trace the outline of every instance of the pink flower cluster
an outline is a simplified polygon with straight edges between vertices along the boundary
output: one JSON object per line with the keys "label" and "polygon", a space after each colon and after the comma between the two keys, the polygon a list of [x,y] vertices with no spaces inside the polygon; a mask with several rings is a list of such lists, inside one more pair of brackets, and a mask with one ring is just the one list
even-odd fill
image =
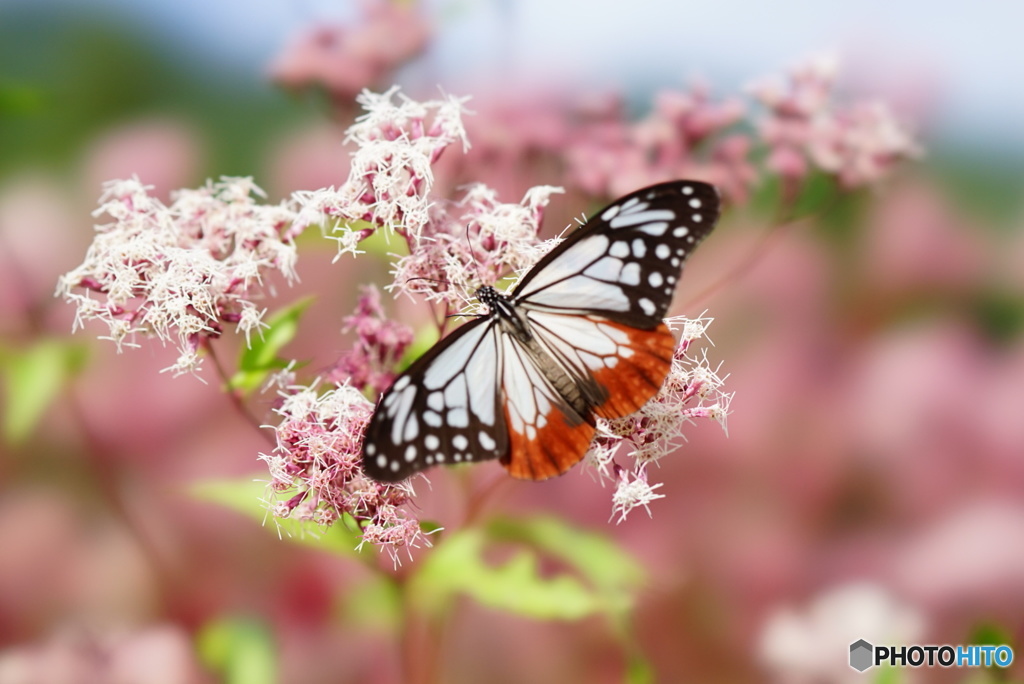
{"label": "pink flower cluster", "polygon": [[[654,492],[661,484],[649,484],[648,467],[676,449],[684,438],[684,428],[696,419],[710,419],[720,423],[725,430],[732,394],[721,390],[724,380],[718,376],[718,369],[710,366],[703,347],[699,356],[692,355],[694,343],[706,339],[706,331],[711,322],[709,318],[688,319],[684,317],[666,318],[669,328],[682,330],[669,374],[658,394],[634,414],[613,420],[599,420],[599,431],[587,456],[587,462],[594,468],[602,482],[611,481],[617,485],[613,498],[613,518],[617,513],[621,523],[634,508],[643,506],[650,514],[648,503],[664,496]],[[631,468],[622,468],[615,459],[625,449],[633,462]]]}
{"label": "pink flower cluster", "polygon": [[553,193],[561,192],[560,188],[537,186],[527,192],[520,204],[500,203],[495,192],[481,183],[467,189],[462,199],[455,203],[436,203],[431,207],[430,218],[418,235],[409,235],[408,242],[411,253],[398,261],[393,270],[394,279],[390,288],[409,294],[423,294],[428,301],[440,301],[457,311],[470,302],[475,291],[483,285],[492,285],[511,271],[522,271],[533,265],[550,246],[544,246],[538,235],[544,209]]}
{"label": "pink flower cluster", "polygon": [[425,48],[430,33],[426,20],[413,4],[386,0],[363,0],[362,4],[362,20],[358,26],[316,26],[297,36],[272,62],[269,69],[271,79],[282,86],[295,90],[321,86],[337,102],[347,105],[363,88],[381,85],[400,66],[413,58]]}
{"label": "pink flower cluster", "polygon": [[760,136],[770,149],[766,167],[791,182],[798,181],[807,175],[810,165],[837,177],[844,187],[851,188],[871,183],[883,177],[900,161],[920,156],[922,151],[905,125],[898,121],[883,101],[860,100],[847,104],[837,102],[836,91],[838,64],[833,57],[820,57],[798,65],[790,73],[786,82],[768,79],[751,87],[752,94],[768,110],[758,127]]}
{"label": "pink flower cluster", "polygon": [[756,103],[768,111],[755,126],[751,119],[749,103],[738,97],[717,98],[701,83],[684,90],[662,90],[653,100],[649,113],[637,122],[630,118],[623,99],[613,97],[573,104],[560,97],[535,98],[525,106],[521,101],[482,104],[489,118],[470,127],[475,139],[485,143],[462,167],[463,175],[471,175],[468,168],[486,161],[486,173],[496,167],[508,175],[549,173],[551,162],[564,167],[568,186],[599,198],[616,197],[642,186],[681,177],[698,178],[715,184],[732,203],[743,204],[750,196],[753,188],[768,175],[779,175],[791,190],[815,168],[838,178],[846,189],[863,185],[885,176],[902,161],[922,154],[910,131],[881,100],[838,96],[836,62],[821,58],[795,68],[786,79],[765,80],[749,89]]}
{"label": "pink flower cluster", "polygon": [[282,420],[275,428],[277,446],[272,453],[259,455],[268,465],[272,479],[269,485],[270,509],[276,517],[308,521],[326,529],[344,516],[360,528],[363,543],[369,542],[388,550],[397,563],[399,550],[430,543],[417,520],[403,508],[415,496],[411,484],[384,485],[365,478],[361,468],[362,437],[375,406],[355,388],[345,383],[327,391],[321,391],[314,385],[307,387],[292,387],[282,392],[283,404],[275,410]]}
{"label": "pink flower cluster", "polygon": [[[176,335],[182,353],[175,370],[195,370],[202,342],[221,334],[225,322],[248,334],[262,326],[262,313],[251,301],[267,272],[277,270],[289,281],[294,280],[295,236],[313,222],[334,223],[341,252],[359,253],[359,242],[382,227],[403,239],[409,252],[394,262],[391,289],[443,304],[443,315],[467,310],[478,287],[504,282],[510,286],[559,241],[539,239],[540,224],[551,197],[562,189],[546,186],[531,187],[519,203],[501,203],[495,191],[481,184],[469,185],[458,202],[435,196],[433,168],[445,148],[460,139],[468,147],[462,123],[462,101],[455,98],[421,103],[399,96],[396,88],[381,94],[364,92],[357,98],[366,111],[347,132],[354,147],[349,178],[339,187],[298,194],[279,206],[257,205],[251,196],[260,191],[247,179],[227,179],[193,191],[180,191],[169,208],[150,196],[138,180],[108,184],[100,211],[114,218],[113,224],[101,226],[84,264],[62,278],[60,292],[78,304],[78,322],[94,317],[105,321],[119,346],[139,331],[166,339]],[[324,528],[341,519],[360,528],[363,541],[385,547],[393,554],[426,541],[417,519],[405,510],[414,492],[408,482],[388,487],[364,478],[361,467],[363,433],[375,406],[362,392],[381,393],[389,386],[414,335],[408,327],[385,316],[377,289],[366,289],[344,327],[357,335],[355,344],[332,369],[306,386],[296,385],[291,366],[275,380],[283,398],[274,452],[260,455],[270,468],[271,509],[275,516],[310,521]],[[721,381],[705,361],[686,356],[692,341],[703,336],[706,320],[687,322],[672,374],[661,394],[639,414],[606,424],[591,459],[603,477],[618,481],[613,508],[621,516],[659,496],[647,481],[647,466],[672,449],[684,423],[700,416],[724,421],[730,396],[720,392]],[[662,98],[658,113],[634,129],[630,139],[667,160],[662,170],[671,177],[688,171],[686,165],[672,166],[731,122],[737,113],[732,106],[710,106],[700,94],[691,99]],[[629,443],[636,464],[625,471],[612,461],[620,445]],[[640,184],[657,180],[648,176],[630,182]],[[335,388],[322,390],[325,380]]]}
{"label": "pink flower cluster", "polygon": [[369,389],[375,396],[384,391],[394,380],[398,363],[413,340],[413,331],[407,326],[397,321],[386,318],[380,302],[380,293],[377,288],[371,286],[363,288],[355,313],[345,318],[343,332],[354,331],[358,337],[352,348],[345,352],[328,375],[328,379],[339,384],[346,382],[359,390]]}
{"label": "pink flower cluster", "polygon": [[746,135],[729,131],[744,118],[744,104],[736,98],[715,102],[706,87],[698,85],[687,92],[663,91],[657,95],[652,112],[639,122],[631,123],[623,116],[621,104],[614,105],[582,127],[567,151],[568,171],[573,183],[592,195],[604,197],[620,196],[639,187],[678,178],[699,178],[715,184],[733,201],[743,201],[757,175],[748,160],[750,142]]}
{"label": "pink flower cluster", "polygon": [[82,264],[61,277],[56,293],[77,306],[76,328],[95,318],[108,326],[108,338],[118,346],[135,346],[135,335],[152,335],[165,342],[175,340],[181,356],[171,368],[177,373],[196,371],[200,364],[199,350],[202,340],[219,336],[227,323],[248,336],[261,328],[263,313],[253,302],[269,284],[262,282],[266,274],[275,270],[289,282],[295,279],[294,214],[288,204],[260,205],[252,197],[263,193],[249,178],[226,178],[198,189],[178,191],[169,207],[148,193],[151,188],[134,179],[107,183],[96,215],[106,215],[113,221],[96,227],[97,233]]}

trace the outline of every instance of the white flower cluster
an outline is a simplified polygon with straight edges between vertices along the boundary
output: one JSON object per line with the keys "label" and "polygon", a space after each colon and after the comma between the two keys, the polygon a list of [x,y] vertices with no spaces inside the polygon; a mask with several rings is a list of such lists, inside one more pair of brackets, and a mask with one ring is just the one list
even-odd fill
{"label": "white flower cluster", "polygon": [[355,144],[349,177],[342,187],[295,193],[294,197],[301,209],[297,224],[303,226],[321,222],[326,218],[339,235],[339,253],[357,253],[357,244],[370,233],[350,224],[361,221],[416,237],[429,219],[430,193],[433,183],[432,165],[448,145],[460,140],[466,149],[469,145],[461,118],[465,99],[452,97],[420,103],[404,97],[396,86],[381,94],[365,91],[356,99],[366,111],[347,131],[346,141]]}
{"label": "white flower cluster", "polygon": [[[781,606],[774,610],[762,629],[758,656],[775,677],[773,681],[792,682],[796,684],[858,684],[873,678],[850,667],[846,647],[861,638],[875,644],[918,644],[925,635],[926,618],[917,608],[898,599],[885,587],[874,583],[858,581],[832,587],[813,598],[810,604],[799,610],[789,606]],[[914,678],[912,670],[901,670],[899,682],[912,682]]]}
{"label": "white flower cluster", "polygon": [[[636,413],[613,420],[598,419],[598,433],[587,456],[587,463],[593,467],[601,481],[612,481],[617,485],[613,498],[613,517],[617,514],[621,523],[634,508],[642,507],[650,513],[648,503],[665,496],[654,492],[661,483],[650,484],[648,480],[648,466],[674,451],[685,440],[684,429],[697,418],[716,420],[725,430],[732,394],[721,390],[725,379],[718,375],[719,368],[711,366],[703,346],[696,355],[691,348],[702,340],[707,341],[706,331],[713,319],[705,317],[693,319],[679,316],[665,319],[670,329],[682,331],[673,359],[670,371],[659,392]],[[630,469],[619,466],[615,459],[624,450],[633,461]]]}
{"label": "white flower cluster", "polygon": [[263,193],[249,178],[226,178],[198,189],[178,191],[169,206],[149,194],[150,187],[135,179],[107,182],[95,216],[107,215],[112,221],[96,226],[96,234],[83,263],[60,278],[56,293],[77,306],[75,329],[94,319],[104,322],[116,347],[134,346],[137,333],[176,343],[181,356],[169,370],[179,373],[196,371],[200,363],[199,348],[203,337],[220,335],[226,322],[247,336],[261,328],[263,312],[249,299],[267,271],[278,271],[290,284],[295,278],[296,251],[290,226],[295,214],[288,204],[260,205],[253,199]]}
{"label": "white flower cluster", "polygon": [[547,250],[537,236],[544,211],[552,194],[563,192],[560,187],[538,186],[530,189],[519,203],[499,203],[496,191],[482,184],[469,186],[460,202],[437,204],[432,207],[430,220],[417,237],[409,239],[410,254],[399,259],[392,270],[393,282],[387,289],[412,294],[423,294],[427,300],[444,302],[456,311],[472,305],[471,297],[480,286],[493,284],[509,271],[526,272]]}

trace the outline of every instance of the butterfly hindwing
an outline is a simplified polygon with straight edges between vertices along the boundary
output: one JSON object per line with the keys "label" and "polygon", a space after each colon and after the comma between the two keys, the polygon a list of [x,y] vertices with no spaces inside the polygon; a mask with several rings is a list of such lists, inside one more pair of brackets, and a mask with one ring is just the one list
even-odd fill
{"label": "butterfly hindwing", "polygon": [[503,337],[502,367],[500,373],[506,421],[509,438],[509,450],[500,461],[512,476],[522,479],[543,480],[565,472],[583,458],[595,431],[592,418],[588,415],[581,415],[559,393],[540,369],[527,348],[510,334]]}
{"label": "butterfly hindwing", "polygon": [[542,347],[582,383],[591,385],[591,408],[601,418],[616,418],[635,412],[658,392],[670,369],[676,342],[667,326],[662,322],[652,329],[635,328],[593,315],[583,316],[530,310],[526,315],[531,322],[531,328]]}
{"label": "butterfly hindwing", "polygon": [[495,369],[499,356],[497,323],[489,318],[482,318],[463,326],[435,346],[397,378],[383,395],[364,435],[364,472],[374,480],[395,483],[433,464],[484,460],[503,457],[509,446]]}
{"label": "butterfly hindwing", "polygon": [[624,197],[600,211],[539,262],[522,280],[512,298],[520,306],[578,314],[596,314],[631,327],[648,329],[657,327],[667,312],[685,259],[712,229],[720,211],[719,196],[714,186],[695,181],[675,181],[645,188]]}

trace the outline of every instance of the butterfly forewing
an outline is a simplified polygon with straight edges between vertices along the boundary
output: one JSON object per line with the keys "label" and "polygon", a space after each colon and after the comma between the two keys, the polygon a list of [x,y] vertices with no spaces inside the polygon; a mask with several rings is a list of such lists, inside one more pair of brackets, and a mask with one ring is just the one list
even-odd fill
{"label": "butterfly forewing", "polygon": [[500,351],[497,324],[488,317],[466,324],[433,348],[401,375],[383,395],[364,436],[363,460],[365,473],[377,481],[396,482],[434,464],[483,460],[502,457],[507,451],[507,436],[495,369]]}
{"label": "butterfly forewing", "polygon": [[523,279],[513,295],[517,305],[554,311],[597,314],[631,327],[652,328],[657,326],[668,310],[685,259],[712,229],[719,215],[720,205],[717,190],[711,185],[694,181],[679,181],[654,186],[632,193],[603,209],[537,264]]}
{"label": "butterfly forewing", "polygon": [[400,376],[382,398],[364,436],[364,472],[378,481],[396,482],[432,465],[498,458],[514,477],[539,480],[563,473],[584,457],[593,436],[596,417],[613,418],[633,413],[657,393],[670,369],[675,342],[664,321],[686,258],[712,229],[720,211],[716,188],[697,181],[675,181],[639,190],[607,206],[547,255],[525,275],[510,299],[486,287],[489,313],[445,338]]}

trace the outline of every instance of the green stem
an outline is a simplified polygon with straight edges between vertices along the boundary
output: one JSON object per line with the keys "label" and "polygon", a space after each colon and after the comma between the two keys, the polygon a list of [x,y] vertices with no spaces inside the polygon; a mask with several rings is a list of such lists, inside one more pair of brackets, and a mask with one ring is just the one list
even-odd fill
{"label": "green stem", "polygon": [[211,359],[218,375],[223,384],[224,390],[236,412],[262,435],[270,444],[274,445],[274,440],[268,431],[262,428],[262,423],[249,409],[246,405],[242,393],[239,389],[231,387],[230,377],[216,353],[215,348],[210,338],[204,337],[202,341],[202,347]]}

